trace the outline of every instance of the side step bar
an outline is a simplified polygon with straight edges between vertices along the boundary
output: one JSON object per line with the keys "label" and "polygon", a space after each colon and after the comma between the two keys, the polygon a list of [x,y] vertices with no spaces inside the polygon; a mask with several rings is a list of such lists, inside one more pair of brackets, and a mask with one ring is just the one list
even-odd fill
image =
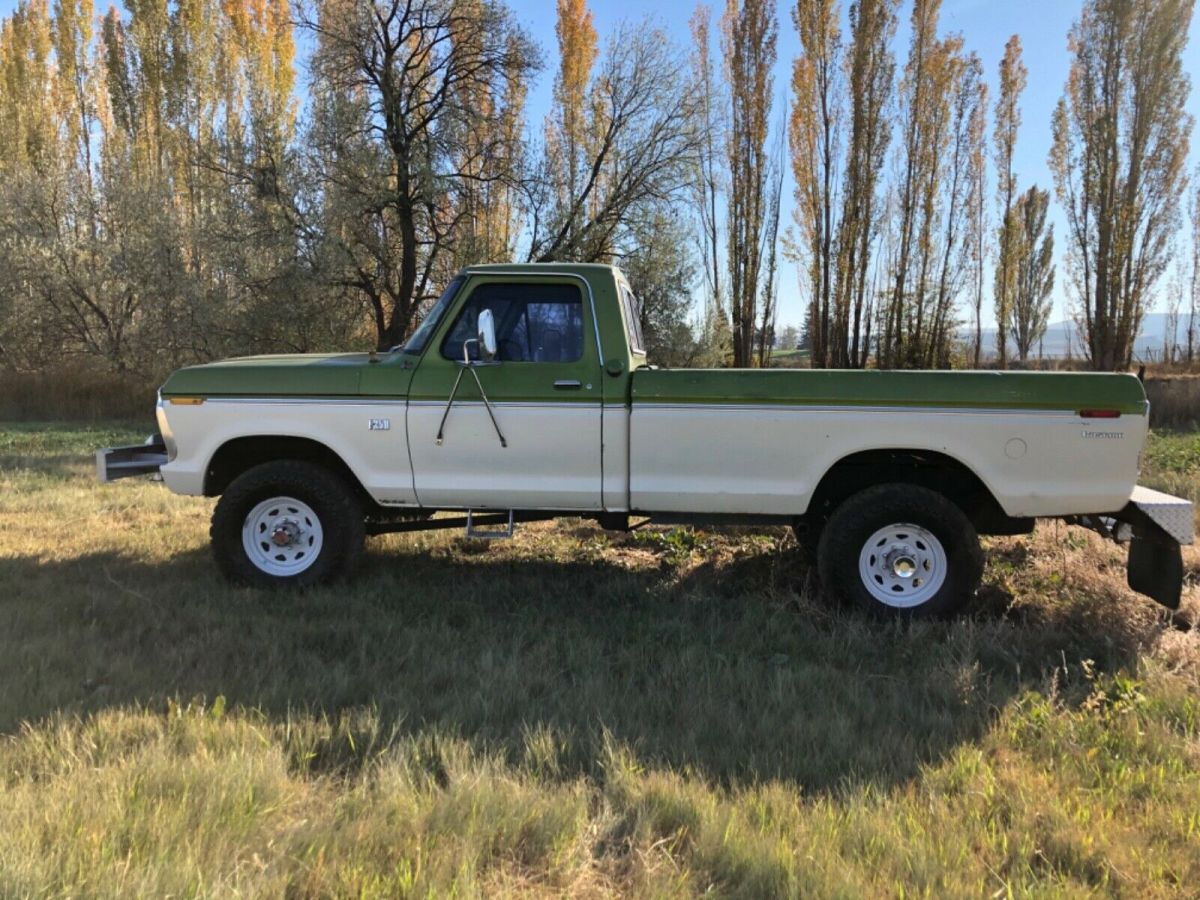
{"label": "side step bar", "polygon": [[[468,509],[465,530],[465,537],[472,539],[494,540],[509,539],[513,537],[515,526],[513,509],[508,511],[506,527],[499,529],[481,529],[477,526],[484,520],[483,516],[477,521],[473,509]],[[497,517],[493,515],[486,517],[493,522]]]}
{"label": "side step bar", "polygon": [[96,475],[99,483],[107,483],[124,478],[148,474],[157,475],[161,466],[168,463],[168,455],[164,440],[160,434],[153,434],[143,444],[111,448],[101,448],[96,451]]}
{"label": "side step bar", "polygon": [[[565,514],[560,512],[512,511],[495,513],[467,510],[467,515],[441,518],[433,518],[428,514],[402,515],[396,519],[380,521],[367,521],[366,533],[372,535],[466,528],[468,537],[480,539],[512,537],[516,523],[553,520]],[[487,526],[501,526],[496,531],[482,529]]]}

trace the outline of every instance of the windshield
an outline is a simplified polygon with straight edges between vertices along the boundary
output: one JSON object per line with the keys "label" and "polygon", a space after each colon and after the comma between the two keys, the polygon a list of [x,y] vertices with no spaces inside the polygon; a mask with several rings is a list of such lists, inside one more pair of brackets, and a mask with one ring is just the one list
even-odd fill
{"label": "windshield", "polygon": [[449,283],[441,295],[406,342],[398,348],[402,353],[414,355],[420,354],[425,348],[439,322],[452,302],[459,288],[465,279],[461,276],[456,276]]}

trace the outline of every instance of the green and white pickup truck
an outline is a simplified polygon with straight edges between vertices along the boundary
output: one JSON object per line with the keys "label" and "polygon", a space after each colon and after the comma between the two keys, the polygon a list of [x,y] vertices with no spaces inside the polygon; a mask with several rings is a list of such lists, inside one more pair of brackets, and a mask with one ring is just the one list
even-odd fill
{"label": "green and white pickup truck", "polygon": [[454,278],[409,341],[387,353],[251,357],[180,369],[160,389],[157,433],[143,445],[97,451],[99,479],[156,472],[177,493],[218,497],[210,532],[218,566],[230,579],[255,585],[308,585],[342,575],[360,555],[366,534],[465,526],[470,536],[508,536],[517,522],[561,516],[589,517],[618,530],[638,522],[791,525],[814,556],[827,592],[886,615],[937,615],[956,610],[973,595],[982,572],[978,534],[1026,534],[1036,518],[1061,517],[1130,543],[1129,584],[1167,606],[1178,606],[1182,581],[1181,545],[1193,539],[1192,504],[1135,485],[1149,417],[1140,380],[1123,374],[656,369],[646,360],[637,302],[619,269],[600,265],[539,264],[470,267]]}

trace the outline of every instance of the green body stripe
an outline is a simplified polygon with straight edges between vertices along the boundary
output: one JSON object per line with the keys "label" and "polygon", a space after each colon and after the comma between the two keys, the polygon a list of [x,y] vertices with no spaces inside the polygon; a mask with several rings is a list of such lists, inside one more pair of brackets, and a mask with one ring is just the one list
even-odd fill
{"label": "green body stripe", "polygon": [[654,370],[634,373],[632,395],[633,405],[746,404],[816,406],[911,407],[1054,410],[1115,409],[1124,414],[1145,414],[1145,394],[1141,384],[1134,376],[1083,373],[773,370]]}

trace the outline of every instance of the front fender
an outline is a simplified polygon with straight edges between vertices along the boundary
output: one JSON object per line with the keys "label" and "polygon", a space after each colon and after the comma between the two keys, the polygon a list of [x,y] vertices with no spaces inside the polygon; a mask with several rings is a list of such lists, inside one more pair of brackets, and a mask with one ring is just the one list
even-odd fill
{"label": "front fender", "polygon": [[203,495],[210,466],[219,449],[231,441],[243,438],[301,438],[321,444],[342,461],[376,502],[395,505],[416,504],[406,433],[406,400],[390,401],[217,399],[183,405],[166,403],[163,411],[177,449],[175,458],[159,469],[168,488],[180,494]]}

